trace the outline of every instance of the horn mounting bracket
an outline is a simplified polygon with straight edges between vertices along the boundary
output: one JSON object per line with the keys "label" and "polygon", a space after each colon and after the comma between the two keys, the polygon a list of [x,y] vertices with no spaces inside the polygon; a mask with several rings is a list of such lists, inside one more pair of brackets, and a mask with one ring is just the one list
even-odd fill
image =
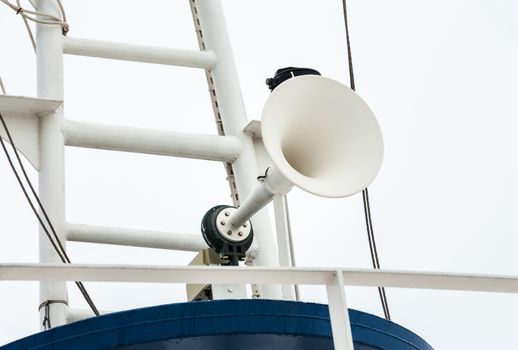
{"label": "horn mounting bracket", "polygon": [[246,252],[251,246],[253,239],[253,231],[250,220],[246,222],[239,228],[232,227],[228,219],[232,213],[238,209],[234,207],[226,205],[218,205],[208,210],[202,219],[201,230],[203,236],[207,244],[219,255],[222,260],[222,265],[233,265],[237,266],[240,261],[244,260],[246,256]]}

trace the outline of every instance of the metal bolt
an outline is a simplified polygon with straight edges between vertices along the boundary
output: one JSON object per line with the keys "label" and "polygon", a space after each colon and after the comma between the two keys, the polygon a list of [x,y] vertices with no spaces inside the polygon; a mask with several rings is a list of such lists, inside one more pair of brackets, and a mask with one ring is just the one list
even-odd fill
{"label": "metal bolt", "polygon": [[243,232],[239,231],[238,234],[239,236],[243,236]]}
{"label": "metal bolt", "polygon": [[231,288],[227,288],[227,292],[232,293],[233,293],[233,289]]}
{"label": "metal bolt", "polygon": [[245,222],[242,226],[246,228],[246,227],[249,225]]}
{"label": "metal bolt", "polygon": [[230,216],[230,213],[227,211],[225,211],[224,214],[226,217]]}
{"label": "metal bolt", "polygon": [[227,230],[227,235],[232,235],[232,231],[230,229],[228,232]]}
{"label": "metal bolt", "polygon": [[226,223],[223,219],[220,223],[221,225],[225,225]]}

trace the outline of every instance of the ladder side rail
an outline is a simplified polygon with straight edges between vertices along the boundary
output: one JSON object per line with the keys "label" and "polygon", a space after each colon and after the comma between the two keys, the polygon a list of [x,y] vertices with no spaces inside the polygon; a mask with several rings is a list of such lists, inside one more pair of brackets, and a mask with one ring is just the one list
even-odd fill
{"label": "ladder side rail", "polygon": [[[65,181],[64,158],[64,140],[61,130],[61,124],[64,118],[63,105],[54,111],[39,120],[39,146],[40,158],[39,181],[39,196],[64,247],[65,245]],[[38,97],[63,101],[64,90],[63,73],[63,59],[62,48],[63,42],[62,27],[55,25],[36,24],[37,33],[36,37],[37,45],[36,55],[37,77],[37,93]],[[40,302],[51,300],[58,300],[63,302],[49,304],[49,320],[54,327],[66,323],[68,297],[66,283],[62,281],[41,281],[40,286]],[[39,260],[43,263],[51,263],[62,262],[51,245],[43,230],[39,228]],[[39,12],[60,17],[60,13],[57,3],[52,0],[39,0],[38,5]],[[40,319],[43,323],[45,308],[41,308],[40,313]]]}
{"label": "ladder side rail", "polygon": [[[202,49],[214,51],[218,58],[218,63],[210,72],[210,76],[215,93],[217,97],[219,111],[223,129],[225,134],[238,136],[242,143],[242,150],[239,157],[233,162],[232,166],[238,192],[240,197],[245,198],[250,194],[256,183],[256,178],[260,175],[257,165],[256,157],[251,136],[243,131],[248,123],[228,33],[226,26],[221,0],[190,0],[197,30],[201,31],[203,40],[200,42]],[[259,266],[279,266],[279,259],[272,226],[266,208],[256,214],[252,220],[255,235],[259,249],[252,253],[255,259],[255,264]],[[260,296],[265,298],[280,299],[282,295],[280,286],[269,285],[260,287]]]}

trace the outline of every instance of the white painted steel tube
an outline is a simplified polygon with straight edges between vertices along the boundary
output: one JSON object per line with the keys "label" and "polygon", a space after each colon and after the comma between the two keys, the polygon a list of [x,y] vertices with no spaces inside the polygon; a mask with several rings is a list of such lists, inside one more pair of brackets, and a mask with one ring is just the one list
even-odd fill
{"label": "white painted steel tube", "polygon": [[507,275],[493,275],[441,272],[433,272],[342,268],[338,269],[322,268],[296,268],[205,266],[155,266],[121,265],[67,264],[0,263],[0,281],[77,281],[160,283],[241,283],[282,284],[325,285],[338,283],[336,277],[336,273],[343,273],[343,283],[348,286],[354,286],[428,289],[508,293],[518,293],[518,276]]}
{"label": "white painted steel tube", "polygon": [[145,129],[98,124],[67,121],[62,125],[66,145],[70,146],[130,152],[181,157],[229,162],[233,162],[239,155],[241,148],[240,139],[234,136],[225,136],[194,134],[169,131]]}
{"label": "white painted steel tube", "polygon": [[96,226],[77,224],[67,224],[67,240],[70,241],[105,244],[141,247],[163,249],[189,251],[199,251],[208,247],[201,235],[154,231],[110,227]]}
{"label": "white painted steel tube", "polygon": [[264,178],[261,179],[251,193],[236,211],[230,216],[228,220],[232,226],[237,228],[243,225],[247,221],[256,213],[272,201],[275,195],[282,195],[287,193],[294,185],[282,175],[275,167],[271,166],[267,170]]}
{"label": "white painted steel tube", "polygon": [[210,51],[191,50],[167,48],[123,43],[85,39],[69,37],[64,38],[63,53],[67,54],[103,58],[129,61],[179,66],[208,69],[212,69],[217,64],[217,58],[214,52]]}
{"label": "white painted steel tube", "polygon": [[[287,267],[293,267],[294,265],[292,253],[291,236],[291,232],[289,222],[289,218],[286,201],[286,195],[275,195],[273,199],[275,218],[275,222],[279,260],[280,266]],[[283,299],[288,300],[297,300],[297,287],[292,285],[287,284],[282,286]]]}
{"label": "white painted steel tube", "polygon": [[337,271],[333,276],[333,282],[326,285],[326,288],[328,300],[331,326],[332,330],[334,347],[335,350],[354,350],[352,333],[351,328],[345,295],[343,274],[341,271]]}
{"label": "white painted steel tube", "polygon": [[[208,50],[212,50],[217,54],[218,62],[215,68],[211,71],[213,79],[214,88],[218,97],[218,104],[224,129],[226,134],[238,136],[242,142],[242,152],[233,164],[235,178],[240,198],[244,199],[249,196],[256,184],[256,177],[260,175],[257,165],[257,161],[251,136],[245,133],[244,130],[248,123],[229,37],[225,22],[225,18],[220,0],[194,0],[193,5],[199,18],[205,46]],[[255,264],[259,266],[278,266],[279,262],[274,235],[267,211],[263,209],[258,212],[252,220],[255,236],[260,248],[256,253]],[[276,299],[280,299],[282,295],[280,286],[261,286],[261,297]]]}
{"label": "white painted steel tube", "polygon": [[[61,129],[61,123],[64,117],[62,105],[55,112],[51,113],[40,119],[39,126],[39,145],[40,159],[39,182],[39,197],[61,241],[65,246],[65,206],[64,141]],[[38,97],[63,101],[63,75],[62,30],[60,26],[54,25],[36,24],[37,32],[36,38],[37,46],[36,55],[37,77],[37,93]],[[40,282],[40,301],[55,300],[68,301],[66,284],[62,282]],[[39,240],[39,260],[44,263],[62,262],[51,245],[43,230],[40,227]],[[58,326],[66,323],[67,307],[64,303],[54,303],[49,305],[51,326]],[[56,0],[39,0],[38,5],[39,12],[60,17],[60,13]],[[43,320],[45,307],[41,309],[40,319]]]}

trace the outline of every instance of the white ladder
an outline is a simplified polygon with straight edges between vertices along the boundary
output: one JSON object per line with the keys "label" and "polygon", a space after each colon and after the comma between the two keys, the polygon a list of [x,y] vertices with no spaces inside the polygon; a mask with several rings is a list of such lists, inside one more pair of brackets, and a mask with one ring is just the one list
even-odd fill
{"label": "white ladder", "polygon": [[[175,233],[168,233],[67,223],[65,213],[65,169],[64,158],[65,146],[70,146],[201,159],[224,162],[234,204],[239,206],[240,196],[246,198],[255,185],[259,174],[255,144],[259,135],[256,125],[248,123],[222,7],[220,0],[189,0],[200,50],[187,50],[84,39],[63,36],[60,26],[37,24],[37,99],[3,96],[0,100],[0,108],[11,126],[19,148],[39,172],[39,196],[62,242],[71,241],[196,251],[207,247],[202,237]],[[205,70],[219,135],[205,135],[66,121],[62,103],[64,95],[63,58],[64,54],[196,68]],[[266,209],[259,211],[253,218],[254,234],[261,248],[253,251],[255,264],[259,266],[279,266],[279,255],[282,265],[289,266],[287,236],[285,203],[281,197],[274,200],[280,255]],[[59,281],[41,281],[40,286],[40,301],[58,300],[68,302],[66,283]],[[78,318],[65,303],[51,303],[48,308],[48,317],[54,327]],[[59,257],[43,232],[40,228],[40,263],[61,263]],[[255,292],[262,297],[276,299],[292,297],[291,291],[276,285],[263,285]],[[38,11],[59,17],[59,9],[55,0],[39,0]],[[333,330],[340,330],[341,334],[351,334],[344,309],[339,321],[332,321]],[[343,302],[343,281],[339,280],[332,298]],[[30,116],[22,120],[19,115]],[[44,318],[44,309],[39,316]],[[6,137],[1,130],[0,136]]]}

